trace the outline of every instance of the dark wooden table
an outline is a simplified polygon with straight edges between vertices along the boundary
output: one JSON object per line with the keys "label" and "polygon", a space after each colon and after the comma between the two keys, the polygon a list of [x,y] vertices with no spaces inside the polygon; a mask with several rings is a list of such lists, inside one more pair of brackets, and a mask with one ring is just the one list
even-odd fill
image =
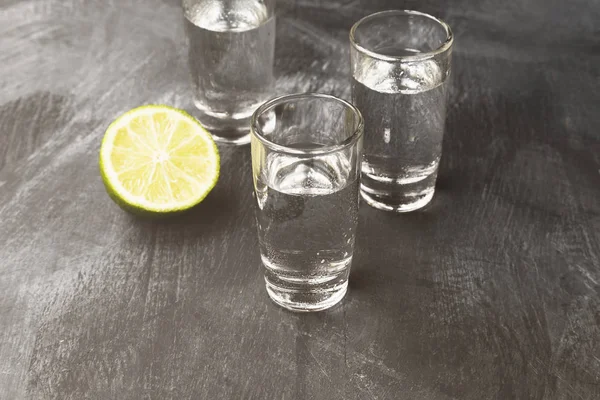
{"label": "dark wooden table", "polygon": [[188,108],[190,92],[181,11],[177,0],[1,0],[0,5],[0,399],[423,399],[600,399],[600,33],[600,3],[594,0],[436,1],[354,0],[281,0],[278,4],[277,69],[279,92],[321,91],[349,98],[347,34],[352,23],[365,14],[388,8],[414,8],[448,20],[456,35],[453,81],[437,196],[426,211],[396,216],[361,205],[358,244],[348,296],[340,306],[323,313],[300,315],[287,312],[270,303],[263,285],[254,223],[249,148],[222,148],[222,179],[204,203],[186,216],[160,223],[139,221],[118,209],[106,195],[98,172],[97,155],[105,128],[116,115],[144,103],[162,103]]}

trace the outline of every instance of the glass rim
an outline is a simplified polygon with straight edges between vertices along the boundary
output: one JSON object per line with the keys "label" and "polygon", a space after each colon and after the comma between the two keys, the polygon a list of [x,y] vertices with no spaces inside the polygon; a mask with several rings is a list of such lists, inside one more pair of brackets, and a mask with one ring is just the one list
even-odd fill
{"label": "glass rim", "polygon": [[[452,31],[449,25],[442,20],[429,14],[417,11],[409,10],[386,10],[367,15],[355,23],[351,28],[349,36],[351,45],[358,51],[366,54],[373,58],[385,61],[416,61],[427,60],[447,51],[451,48],[454,40]],[[446,40],[439,45],[436,49],[429,51],[412,55],[392,56],[381,54],[360,45],[355,37],[355,33],[363,23],[375,19],[394,15],[397,16],[407,16],[414,15],[427,18],[439,24],[446,31]]]}
{"label": "glass rim", "polygon": [[[301,93],[282,95],[269,100],[261,105],[253,114],[251,120],[251,134],[269,148],[279,152],[297,155],[323,155],[337,152],[345,149],[355,144],[363,134],[364,128],[364,121],[362,115],[356,106],[347,101],[332,95],[312,92]],[[295,101],[301,99],[322,99],[331,100],[342,105],[347,109],[351,110],[357,118],[357,125],[353,132],[345,140],[338,144],[331,145],[310,149],[305,149],[289,147],[269,140],[263,133],[258,124],[258,117],[276,106],[281,104]]]}

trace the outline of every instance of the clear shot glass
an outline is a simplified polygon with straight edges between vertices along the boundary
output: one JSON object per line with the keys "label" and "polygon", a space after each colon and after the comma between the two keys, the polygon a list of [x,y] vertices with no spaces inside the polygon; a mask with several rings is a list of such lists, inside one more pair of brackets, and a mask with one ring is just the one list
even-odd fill
{"label": "clear shot glass", "polygon": [[250,142],[249,129],[251,116],[258,106],[270,97],[274,80],[273,71],[275,36],[275,0],[182,0],[185,19],[185,29],[189,44],[189,65],[193,85],[195,110],[193,114],[212,134],[216,141],[231,144],[246,144]]}
{"label": "clear shot glass", "polygon": [[442,21],[430,15],[414,11],[391,10],[372,14],[358,21],[350,30],[352,85],[352,101],[363,115],[365,123],[364,156],[362,166],[361,195],[368,204],[378,209],[400,212],[407,212],[421,208],[430,202],[434,194],[439,162],[442,154],[442,143],[446,115],[447,91],[447,81],[450,74],[453,37],[450,27]]}
{"label": "clear shot glass", "polygon": [[307,93],[279,97],[267,102],[256,111],[252,119],[251,134],[252,167],[256,202],[256,217],[261,257],[264,269],[267,292],[275,303],[293,311],[317,311],[329,308],[339,302],[346,293],[353,254],[358,218],[360,165],[362,158],[363,119],[357,108],[345,101],[329,95]]}

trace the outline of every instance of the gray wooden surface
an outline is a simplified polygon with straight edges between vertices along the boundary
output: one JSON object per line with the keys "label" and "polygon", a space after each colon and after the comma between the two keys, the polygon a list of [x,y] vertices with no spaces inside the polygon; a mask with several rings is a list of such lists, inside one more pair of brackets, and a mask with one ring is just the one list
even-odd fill
{"label": "gray wooden surface", "polygon": [[438,192],[431,207],[423,212],[395,216],[361,206],[359,240],[348,298],[334,310],[312,315],[295,315],[271,304],[263,287],[252,209],[249,148],[222,148],[222,178],[208,200],[186,217],[160,223],[138,221],[118,209],[105,194],[96,163],[103,131],[117,114],[147,102],[190,107],[185,44],[178,0],[0,0],[0,399],[291,399],[600,399],[600,4],[594,0],[524,0],[506,1],[282,0],[278,2],[277,76],[280,93],[314,90],[349,97],[347,33],[352,23],[363,15],[388,8],[414,8],[448,20],[456,35],[453,82]]}

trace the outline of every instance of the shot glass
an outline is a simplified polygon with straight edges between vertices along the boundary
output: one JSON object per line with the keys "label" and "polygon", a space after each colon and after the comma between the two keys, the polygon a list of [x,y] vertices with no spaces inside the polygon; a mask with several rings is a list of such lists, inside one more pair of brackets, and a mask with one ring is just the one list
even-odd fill
{"label": "shot glass", "polygon": [[275,303],[293,311],[316,311],[326,309],[338,303],[346,293],[353,254],[358,217],[360,164],[362,156],[363,119],[357,108],[345,101],[329,95],[308,93],[283,96],[269,101],[260,107],[252,117],[251,140],[254,192],[257,203],[256,216],[261,257],[264,268],[267,293]]}
{"label": "shot glass", "polygon": [[216,141],[232,144],[249,144],[250,118],[259,105],[269,98],[274,79],[273,72],[275,33],[274,0],[182,0],[185,19],[185,29],[189,44],[189,65],[193,85],[195,109],[192,113],[212,134]]}
{"label": "shot glass", "polygon": [[350,30],[352,85],[352,101],[362,112],[365,122],[364,156],[362,164],[361,195],[368,204],[378,209],[400,212],[407,212],[421,208],[430,202],[434,194],[439,162],[442,154],[442,143],[446,115],[447,81],[450,73],[453,36],[450,27],[442,21],[430,15],[414,11],[391,10],[372,14],[358,21]]}

